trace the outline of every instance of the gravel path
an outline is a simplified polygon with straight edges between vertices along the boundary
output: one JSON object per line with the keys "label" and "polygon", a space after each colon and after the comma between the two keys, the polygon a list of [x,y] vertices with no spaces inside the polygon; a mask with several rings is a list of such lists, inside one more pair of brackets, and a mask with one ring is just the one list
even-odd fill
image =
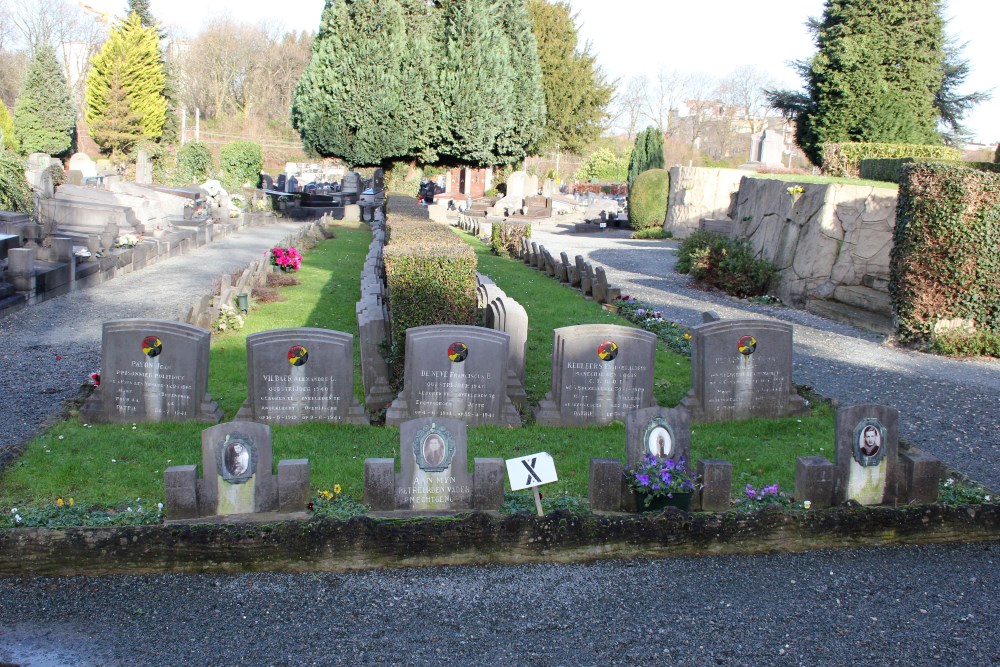
{"label": "gravel path", "polygon": [[1000,360],[957,360],[895,348],[885,344],[883,337],[791,308],[759,305],[697,288],[689,277],[674,272],[676,242],[629,240],[626,231],[616,230],[603,234],[585,235],[570,233],[567,227],[536,228],[531,239],[555,254],[565,252],[572,258],[578,253],[605,267],[610,283],[661,311],[665,318],[687,326],[701,324],[703,311],[714,310],[725,318],[759,318],[779,320],[794,324],[793,380],[796,384],[812,386],[818,393],[847,405],[870,402],[896,406],[900,411],[901,436],[910,443],[938,456],[956,469],[994,489],[1000,489],[1000,411],[996,407],[1000,394]]}
{"label": "gravel path", "polygon": [[102,323],[107,320],[134,318],[183,320],[196,299],[210,293],[222,274],[244,268],[282,239],[300,228],[304,223],[283,221],[276,224],[247,228],[228,237],[197,248],[184,255],[161,260],[143,270],[117,277],[97,286],[79,290],[26,308],[0,320],[0,391],[7,399],[0,402],[0,461],[4,460],[4,451],[28,439],[63,402],[76,396],[91,373],[99,370]]}
{"label": "gravel path", "polygon": [[554,564],[386,570],[349,574],[245,574],[230,576],[145,576],[0,579],[0,661],[38,666],[363,665],[632,666],[876,665],[978,667],[1000,665],[1000,543],[956,546],[900,547],[792,554],[614,561],[569,565]]}

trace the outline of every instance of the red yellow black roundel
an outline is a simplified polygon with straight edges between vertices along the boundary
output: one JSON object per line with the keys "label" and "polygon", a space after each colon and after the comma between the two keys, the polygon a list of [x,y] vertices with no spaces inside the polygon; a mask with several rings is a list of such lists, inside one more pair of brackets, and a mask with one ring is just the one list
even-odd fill
{"label": "red yellow black roundel", "polygon": [[467,345],[461,342],[453,342],[448,349],[448,357],[453,362],[463,362],[468,357],[468,349]]}
{"label": "red yellow black roundel", "polygon": [[148,336],[142,340],[142,347],[143,353],[150,357],[157,357],[162,351],[162,342],[155,336]]}
{"label": "red yellow black roundel", "polygon": [[289,363],[295,366],[301,366],[305,364],[308,358],[308,349],[300,345],[295,345],[290,348],[287,354]]}
{"label": "red yellow black roundel", "polygon": [[742,337],[741,337],[738,343],[738,349],[741,354],[745,356],[749,356],[755,352],[757,345],[756,339],[753,336],[747,335]]}
{"label": "red yellow black roundel", "polygon": [[613,361],[617,356],[619,348],[615,342],[611,341],[605,341],[598,346],[598,350],[597,352],[600,359],[604,361]]}

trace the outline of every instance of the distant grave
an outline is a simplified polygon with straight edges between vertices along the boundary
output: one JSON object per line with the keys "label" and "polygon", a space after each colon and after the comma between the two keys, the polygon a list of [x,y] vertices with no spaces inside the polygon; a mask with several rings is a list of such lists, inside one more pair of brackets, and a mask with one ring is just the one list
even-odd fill
{"label": "distant grave", "polygon": [[395,460],[391,458],[365,460],[365,503],[375,511],[411,510],[419,511],[498,510],[503,501],[504,479],[504,459],[476,459],[473,475],[468,474],[467,456],[466,423],[456,419],[429,417],[403,422],[400,427],[400,473],[395,473]]}
{"label": "distant grave", "polygon": [[588,324],[554,329],[551,390],[540,404],[535,416],[539,424],[567,426],[608,423],[615,420],[624,420],[627,414],[638,409],[655,406],[653,382],[657,336],[636,328],[613,325]]}
{"label": "distant grave", "polygon": [[792,384],[792,328],[789,324],[759,320],[709,321],[692,329],[691,390],[680,404],[690,411],[693,421],[709,422],[746,419],[755,417],[772,418],[808,413],[808,404],[794,390]]}
{"label": "distant grave", "polygon": [[309,462],[304,459],[279,461],[277,477],[272,474],[273,457],[270,427],[252,422],[235,421],[216,425],[202,431],[202,479],[197,478],[197,465],[172,466],[164,471],[166,517],[171,520],[213,516],[227,516],[271,512],[288,513],[305,512],[309,496]]}
{"label": "distant grave", "polygon": [[509,349],[510,339],[509,334],[480,327],[459,325],[433,325],[407,329],[405,348],[404,389],[388,409],[385,423],[395,425],[417,417],[446,417],[460,419],[471,425],[492,424],[520,426],[520,418],[507,394]]}
{"label": "distant grave", "polygon": [[254,333],[247,336],[247,365],[248,397],[236,419],[288,424],[317,421],[368,423],[366,414],[354,395],[354,370],[353,337],[347,333],[315,328],[293,328]]}
{"label": "distant grave", "polygon": [[221,421],[222,413],[207,391],[209,362],[210,332],[199,327],[171,321],[131,319],[105,322],[102,331],[101,383],[81,407],[80,418],[83,422],[104,423],[174,421]]}

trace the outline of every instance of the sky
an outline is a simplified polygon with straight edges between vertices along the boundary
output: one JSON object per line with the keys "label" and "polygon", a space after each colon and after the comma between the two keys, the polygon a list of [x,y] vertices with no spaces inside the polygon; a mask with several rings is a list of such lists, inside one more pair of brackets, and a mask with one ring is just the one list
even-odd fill
{"label": "sky", "polygon": [[[589,41],[598,63],[610,80],[639,75],[653,76],[662,68],[722,77],[742,65],[754,65],[770,74],[780,87],[801,88],[801,82],[786,62],[808,58],[815,48],[804,26],[807,17],[820,16],[825,0],[701,0],[569,0],[576,17],[581,40]],[[966,44],[964,54],[973,66],[965,91],[994,89],[994,99],[977,107],[964,121],[980,143],[993,143],[1000,139],[1000,67],[992,66],[996,58],[995,32],[1000,22],[1000,3],[995,0],[945,0],[950,33]],[[174,0],[150,0],[152,14],[179,33],[197,34],[201,24],[219,16],[291,30],[316,30],[325,0]],[[84,0],[84,4],[113,14],[125,11],[126,0]]]}

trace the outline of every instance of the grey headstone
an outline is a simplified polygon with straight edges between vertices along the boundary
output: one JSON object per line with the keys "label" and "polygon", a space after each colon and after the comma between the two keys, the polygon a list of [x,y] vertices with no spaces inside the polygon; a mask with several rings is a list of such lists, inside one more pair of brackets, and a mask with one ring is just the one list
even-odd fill
{"label": "grey headstone", "polygon": [[108,423],[151,421],[220,421],[222,413],[207,391],[210,341],[210,332],[199,327],[172,321],[130,319],[104,322],[102,333],[102,381],[80,409],[80,419],[85,422]]}
{"label": "grey headstone", "polygon": [[458,419],[436,418],[423,418],[405,422],[400,425],[400,445],[401,471],[396,479],[396,509],[447,511],[473,508],[473,480],[467,469],[466,423]]}
{"label": "grey headstone", "polygon": [[195,518],[199,516],[197,488],[197,464],[180,466],[173,466],[166,469],[164,473],[165,499],[165,518],[172,520]]}
{"label": "grey headstone", "polygon": [[475,458],[474,462],[473,483],[473,509],[487,511],[495,510],[502,506],[504,497],[505,479],[505,461],[500,458]]}
{"label": "grey headstone", "polygon": [[276,481],[272,474],[272,449],[270,428],[266,425],[248,421],[235,421],[215,425],[202,431],[202,479],[198,481],[199,514],[205,516],[246,514],[275,511],[277,507],[278,495]]}
{"label": "grey headstone", "polygon": [[935,457],[922,451],[911,449],[900,453],[899,460],[902,492],[901,499],[907,503],[918,504],[931,504],[937,502],[943,469],[943,462]]}
{"label": "grey headstone", "polygon": [[853,500],[863,505],[895,504],[898,498],[898,431],[899,413],[895,407],[873,404],[863,404],[839,409],[836,414],[835,427],[835,463],[837,470],[835,497],[837,503]]}
{"label": "grey headstone", "polygon": [[366,415],[354,396],[354,370],[353,337],[347,333],[315,328],[293,328],[252,333],[246,339],[248,398],[236,418],[278,424],[294,424],[313,421],[368,423]]}
{"label": "grey headstone", "polygon": [[632,467],[641,462],[646,455],[652,455],[660,458],[683,459],[690,464],[690,415],[682,408],[670,408],[653,407],[632,411],[625,416],[626,440],[626,467]]}
{"label": "grey headstone", "polygon": [[728,461],[715,459],[702,459],[697,462],[696,472],[703,485],[696,495],[700,498],[700,510],[708,512],[724,512],[729,510],[730,506],[732,475],[732,465]]}
{"label": "grey headstone", "polygon": [[726,421],[758,417],[773,418],[807,413],[807,403],[796,394],[792,385],[792,325],[762,320],[727,320],[699,325],[692,329],[691,390],[681,403],[691,412],[692,421]]}
{"label": "grey headstone", "polygon": [[821,456],[804,456],[797,459],[795,478],[795,487],[794,496],[799,501],[809,501],[812,509],[821,509],[830,507],[832,503],[836,478],[836,466],[825,457]]}
{"label": "grey headstone", "polygon": [[470,425],[493,424],[520,426],[520,419],[506,392],[510,338],[506,333],[473,326],[447,325],[434,325],[408,329],[406,335],[404,389],[387,411],[385,423],[393,425],[418,417],[445,417],[465,420]]}
{"label": "grey headstone", "polygon": [[592,458],[590,462],[589,473],[588,498],[591,510],[598,511],[618,512],[622,510],[623,469],[620,460],[613,458]]}
{"label": "grey headstone", "polygon": [[614,325],[590,324],[559,328],[553,331],[552,388],[536,410],[536,421],[541,424],[564,426],[607,423],[616,420],[624,420],[630,412],[655,405],[653,381],[657,337],[652,333],[634,328]]}
{"label": "grey headstone", "polygon": [[395,492],[395,461],[391,458],[380,458],[376,459],[366,459],[364,466],[364,503],[374,511],[391,511],[396,509]]}

